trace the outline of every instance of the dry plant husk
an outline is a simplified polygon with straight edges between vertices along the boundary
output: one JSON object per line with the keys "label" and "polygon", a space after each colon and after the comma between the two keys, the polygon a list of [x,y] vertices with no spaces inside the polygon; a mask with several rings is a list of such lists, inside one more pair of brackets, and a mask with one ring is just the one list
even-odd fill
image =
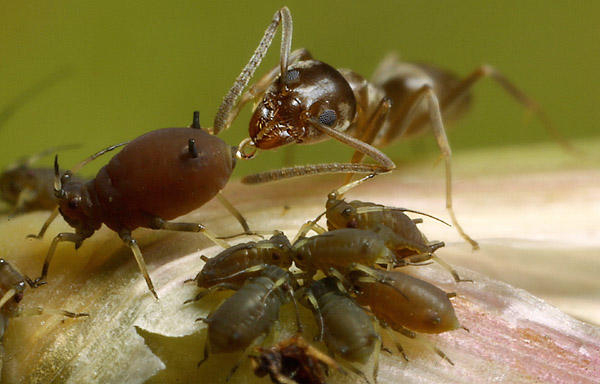
{"label": "dry plant husk", "polygon": [[[539,383],[597,383],[600,376],[600,329],[592,323],[600,323],[600,172],[581,168],[558,171],[537,170],[533,173],[492,172],[483,177],[467,177],[455,182],[455,209],[466,230],[481,243],[481,251],[473,252],[459,240],[454,231],[429,220],[421,227],[430,239],[444,240],[448,245],[437,254],[454,264],[462,277],[473,279],[474,283],[454,283],[449,274],[437,265],[415,268],[410,272],[458,295],[453,301],[459,320],[470,332],[461,329],[434,336],[420,336],[421,341],[401,338],[410,362],[381,353],[378,383]],[[72,245],[60,245],[50,268],[47,285],[34,290],[28,289],[21,304],[26,308],[43,307],[89,313],[91,317],[73,320],[54,315],[29,316],[11,319],[5,335],[2,383],[153,383],[182,382],[222,383],[239,355],[214,355],[200,369],[195,366],[202,356],[206,326],[194,319],[204,316],[229,294],[221,293],[197,303],[184,305],[183,301],[196,295],[197,289],[183,280],[193,277],[203,266],[200,255],[212,256],[220,251],[201,235],[139,230],[135,232],[161,300],[156,302],[149,292],[128,250],[115,235],[104,227],[75,252]],[[253,229],[270,231],[278,228],[293,237],[301,224],[322,211],[326,195],[342,178],[306,178],[251,188],[232,182],[224,191],[248,218]],[[445,217],[441,179],[436,171],[418,169],[381,176],[349,193],[347,197],[416,209]],[[48,213],[33,213],[0,222],[2,256],[30,276],[37,277],[50,240],[57,232],[70,230],[63,221],[56,222],[42,242],[23,237],[38,230]],[[214,201],[179,220],[202,222],[221,235],[239,232],[240,226]],[[266,344],[293,332],[293,310],[286,305],[277,332],[266,340]],[[268,382],[268,378],[258,379],[251,373],[247,359],[233,378],[232,383]],[[423,338],[444,351],[456,363],[453,367],[433,353]],[[309,312],[301,310],[310,340],[316,328]],[[361,378],[334,373],[331,382],[360,382]],[[567,311],[588,322],[581,321],[562,311]]]}

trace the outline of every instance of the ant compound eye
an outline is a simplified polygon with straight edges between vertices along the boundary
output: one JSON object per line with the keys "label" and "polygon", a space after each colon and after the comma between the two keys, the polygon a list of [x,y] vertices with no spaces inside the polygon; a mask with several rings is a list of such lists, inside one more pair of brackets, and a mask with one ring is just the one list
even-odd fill
{"label": "ant compound eye", "polygon": [[324,125],[327,126],[331,126],[336,122],[337,116],[335,111],[330,109],[323,111],[319,117],[319,122]]}
{"label": "ant compound eye", "polygon": [[285,80],[286,83],[290,83],[295,81],[299,79],[299,71],[297,70],[289,70],[291,71],[287,71],[286,75]]}
{"label": "ant compound eye", "polygon": [[345,208],[342,212],[342,215],[346,216],[350,216],[352,212],[352,209],[348,207],[349,208]]}

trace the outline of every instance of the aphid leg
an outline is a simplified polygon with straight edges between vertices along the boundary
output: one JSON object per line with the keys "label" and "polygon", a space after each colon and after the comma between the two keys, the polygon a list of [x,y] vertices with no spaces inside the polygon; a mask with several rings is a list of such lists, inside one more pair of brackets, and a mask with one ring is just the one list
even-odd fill
{"label": "aphid leg", "polygon": [[310,304],[312,305],[315,310],[316,316],[318,320],[319,334],[314,340],[317,341],[322,341],[324,336],[324,321],[316,298],[309,288],[308,290],[305,291],[305,296]]}
{"label": "aphid leg", "polygon": [[11,299],[14,297],[17,292],[16,290],[17,289],[11,288],[4,294],[0,300],[0,309]]}
{"label": "aphid leg", "polygon": [[504,89],[508,94],[528,111],[536,115],[544,128],[551,137],[567,152],[577,156],[586,155],[574,147],[554,126],[546,114],[537,102],[528,96],[518,88],[500,72],[490,65],[481,65],[465,78],[450,92],[446,98],[442,100],[442,109],[444,110],[451,107],[454,103],[466,95],[476,82],[484,78],[488,77],[492,79]]}
{"label": "aphid leg", "polygon": [[311,230],[315,231],[318,234],[322,234],[326,232],[327,232],[326,229],[321,226],[317,224],[315,220],[310,220],[312,221],[308,221],[301,226],[297,234],[294,239],[293,238],[292,244],[296,243],[297,240],[305,237],[307,233]]}
{"label": "aphid leg", "polygon": [[146,265],[144,260],[140,249],[136,241],[131,236],[131,232],[124,230],[119,233],[120,237],[123,241],[131,250],[141,272],[146,282],[149,289],[156,299],[159,300],[158,296],[156,292],[151,279],[147,270]]}
{"label": "aphid leg", "polygon": [[392,340],[392,344],[398,354],[402,356],[404,360],[408,362],[409,360],[401,344],[398,340],[397,336],[391,331],[387,324],[383,321],[379,320],[380,330],[384,331],[383,334]]}
{"label": "aphid leg", "polygon": [[462,279],[453,267],[442,259],[437,256],[433,254],[431,254],[431,259],[435,260],[438,264],[448,271],[453,277],[456,283],[457,282],[473,282],[473,280],[469,279]]}
{"label": "aphid leg", "polygon": [[[198,368],[208,359],[210,354],[209,349],[209,344],[208,337],[205,342],[204,348],[203,351],[203,357],[197,364],[197,368]],[[198,322],[198,319],[197,320]]]}
{"label": "aphid leg", "polygon": [[327,272],[327,275],[330,276],[334,277],[336,280],[336,285],[339,291],[343,293],[347,294],[347,289],[346,291],[345,285],[350,285],[348,281],[344,275],[336,269],[334,267],[330,267]]}
{"label": "aphid leg", "polygon": [[266,333],[256,338],[243,352],[241,357],[237,360],[235,364],[230,371],[225,381],[229,382],[233,375],[235,374],[239,367],[248,356],[251,352],[254,349],[264,341],[267,335]]}
{"label": "aphid leg", "polygon": [[199,223],[172,222],[166,221],[157,217],[153,219],[150,228],[159,230],[158,229],[175,231],[192,232],[201,232],[209,239],[216,244],[224,248],[228,248],[229,244],[219,239],[215,234],[210,231],[203,225]]}
{"label": "aphid leg", "polygon": [[295,297],[293,288],[290,285],[287,289],[289,295],[294,306],[296,319],[297,327],[297,331],[298,335],[303,333],[303,327],[300,318],[299,309],[297,301]]}
{"label": "aphid leg", "polygon": [[[449,364],[454,365],[453,361],[442,351],[438,348],[432,343],[428,340],[423,338],[419,338],[419,341],[426,345],[426,346],[430,348],[437,354],[449,363]],[[394,332],[395,331],[407,337],[412,339],[416,339],[417,337],[416,333],[403,327],[399,326],[394,328]]]}
{"label": "aphid leg", "polygon": [[[344,184],[335,190],[329,193],[328,199],[332,199],[336,200],[340,199],[350,190],[358,186],[367,180],[374,178],[377,174],[373,173],[351,182],[349,181]],[[361,153],[360,151],[356,153]]]}
{"label": "aphid leg", "polygon": [[46,283],[44,281],[47,276],[50,263],[54,255],[57,246],[59,242],[67,241],[75,244],[76,250],[80,246],[85,237],[76,233],[60,233],[54,237],[47,253],[43,266],[41,276],[33,281],[33,286],[36,287]]}
{"label": "aphid leg", "polygon": [[395,207],[383,206],[379,206],[368,206],[360,207],[356,208],[356,214],[363,214],[373,212],[397,211],[417,214],[428,217],[448,226],[452,226],[450,224],[432,215],[428,214],[424,212],[414,210],[406,208]]}
{"label": "aphid leg", "polygon": [[63,316],[71,318],[89,317],[88,313],[71,312],[71,311],[57,309],[51,308],[45,308],[38,306],[31,308],[19,308],[19,309],[14,317],[31,316],[36,316],[44,314],[44,313],[52,315]]}
{"label": "aphid leg", "polygon": [[283,7],[275,13],[270,24],[267,28],[258,46],[249,61],[238,76],[220,106],[214,120],[213,129],[213,134],[217,134],[228,127],[231,122],[229,117],[232,109],[240,95],[264,57],[271,44],[280,23],[282,27],[282,36],[280,58],[280,71],[282,75],[285,75],[287,68],[289,55],[291,48],[292,31],[293,29],[291,13],[287,7]]}
{"label": "aphid leg", "polygon": [[359,271],[367,275],[366,277],[360,277],[357,281],[368,283],[375,283],[375,282],[388,285],[395,290],[400,294],[408,301],[408,296],[395,286],[389,282],[387,278],[381,276],[375,269],[356,263],[351,263],[350,269],[355,271]]}
{"label": "aphid leg", "polygon": [[244,216],[225,198],[222,192],[218,192],[217,197],[219,202],[236,218],[244,230],[244,234],[251,235],[255,235],[259,236],[263,239],[263,236],[255,232],[251,231]]}
{"label": "aphid leg", "polygon": [[220,290],[235,290],[239,287],[234,284],[228,283],[220,283],[216,285],[208,288],[204,290],[197,294],[194,298],[184,301],[183,305],[193,302],[198,301],[207,295]]}
{"label": "aphid leg", "polygon": [[58,215],[59,213],[59,210],[57,206],[56,209],[55,207],[48,218],[47,218],[42,227],[37,235],[30,234],[26,236],[27,238],[42,239],[44,235],[48,228],[54,220]]}

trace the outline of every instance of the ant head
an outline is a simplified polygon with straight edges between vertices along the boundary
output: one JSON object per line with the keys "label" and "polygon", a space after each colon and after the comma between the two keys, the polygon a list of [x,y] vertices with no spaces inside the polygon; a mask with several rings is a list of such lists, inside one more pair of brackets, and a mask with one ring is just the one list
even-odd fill
{"label": "ant head", "polygon": [[255,110],[250,122],[249,133],[254,144],[261,149],[268,149],[294,142],[300,143],[314,135],[320,134],[312,125],[319,124],[341,131],[347,128],[354,119],[356,108],[356,101],[353,93],[348,83],[339,72],[327,64],[313,60],[306,60],[289,67],[284,77],[279,77],[266,92],[264,97]]}
{"label": "ant head", "polygon": [[283,268],[289,268],[292,263],[292,247],[287,237],[281,232],[277,231],[268,241],[272,244],[271,252],[272,264],[279,266]]}

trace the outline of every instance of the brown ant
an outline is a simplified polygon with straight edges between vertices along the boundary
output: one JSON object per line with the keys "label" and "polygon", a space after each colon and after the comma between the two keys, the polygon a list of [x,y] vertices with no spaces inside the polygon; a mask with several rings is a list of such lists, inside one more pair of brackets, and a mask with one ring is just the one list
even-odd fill
{"label": "brown ant", "polygon": [[[41,276],[34,281],[38,284],[46,278],[49,266],[58,243],[66,241],[74,243],[76,249],[103,224],[118,233],[123,242],[130,248],[152,294],[158,298],[137,242],[131,237],[131,232],[138,227],[189,232],[201,232],[216,244],[227,247],[227,243],[219,239],[202,224],[168,221],[185,214],[203,205],[216,196],[234,215],[240,222],[245,232],[250,232],[246,221],[220,193],[227,183],[235,165],[235,147],[231,147],[217,137],[208,133],[200,127],[199,116],[196,111],[190,128],[167,128],[151,131],[129,142],[111,146],[91,156],[60,177],[57,156],[55,160],[55,173],[54,190],[59,206],[50,216],[36,237],[41,238],[48,226],[60,212],[66,222],[75,229],[75,233],[60,233],[53,239],[43,265]],[[72,175],[86,164],[103,154],[121,146],[125,147],[98,172],[95,178],[85,183],[75,181]]]}
{"label": "brown ant", "polygon": [[[215,134],[229,127],[244,105],[251,101],[259,100],[250,122],[249,137],[240,143],[239,158],[252,158],[258,149],[271,149],[292,143],[307,144],[333,138],[356,149],[351,163],[359,163],[366,154],[378,162],[379,171],[391,171],[396,165],[376,148],[432,130],[445,163],[446,181],[446,205],[453,224],[460,235],[477,250],[479,244],[465,233],[455,217],[452,200],[451,151],[443,121],[458,118],[469,105],[469,91],[478,80],[488,77],[492,78],[519,103],[538,116],[546,129],[567,149],[573,150],[553,127],[537,103],[527,96],[497,70],[489,66],[482,66],[462,80],[445,70],[433,66],[400,62],[395,56],[389,56],[380,64],[371,81],[350,70],[344,69],[337,70],[325,63],[313,59],[306,49],[291,51],[292,20],[288,9],[284,7],[278,11],[251,59],[239,76],[223,102],[215,119],[214,128]],[[281,20],[282,40],[279,66],[271,70],[245,92],[241,94],[272,41],[276,28]],[[309,174],[329,172],[335,165],[322,165],[286,168],[244,177],[243,183],[256,183]]]}

